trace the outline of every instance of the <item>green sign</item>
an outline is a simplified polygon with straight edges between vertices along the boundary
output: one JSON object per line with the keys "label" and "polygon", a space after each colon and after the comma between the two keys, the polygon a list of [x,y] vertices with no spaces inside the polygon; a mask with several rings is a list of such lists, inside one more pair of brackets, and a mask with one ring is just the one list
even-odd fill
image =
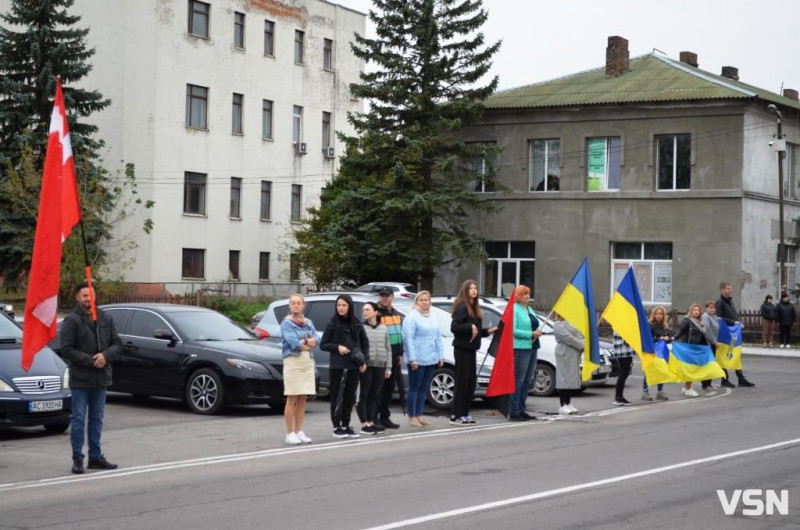
{"label": "green sign", "polygon": [[605,188],[607,165],[606,154],[606,138],[598,138],[596,139],[589,139],[588,144],[588,191],[603,191]]}

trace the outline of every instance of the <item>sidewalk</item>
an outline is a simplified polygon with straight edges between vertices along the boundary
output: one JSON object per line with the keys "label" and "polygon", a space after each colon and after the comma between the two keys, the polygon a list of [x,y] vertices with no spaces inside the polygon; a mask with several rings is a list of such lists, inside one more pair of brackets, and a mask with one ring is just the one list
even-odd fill
{"label": "sidewalk", "polygon": [[777,347],[769,348],[758,346],[744,344],[742,350],[743,355],[751,355],[768,356],[792,358],[800,358],[800,348],[792,348],[782,349]]}

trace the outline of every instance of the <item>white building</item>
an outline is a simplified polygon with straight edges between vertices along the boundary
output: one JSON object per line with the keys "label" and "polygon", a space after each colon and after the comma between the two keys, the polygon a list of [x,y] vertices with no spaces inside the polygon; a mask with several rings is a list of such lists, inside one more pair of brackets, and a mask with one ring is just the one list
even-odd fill
{"label": "white building", "polygon": [[[125,272],[125,280],[139,282],[176,282],[193,280],[285,283],[301,279],[291,260],[292,225],[308,207],[318,203],[320,192],[335,172],[341,148],[334,131],[353,132],[346,119],[347,111],[361,111],[361,102],[350,98],[349,83],[358,82],[363,65],[349,50],[354,33],[365,34],[365,14],[322,0],[102,0],[77,0],[70,12],[82,16],[79,26],[90,28],[88,44],[95,48],[94,69],[83,82],[113,101],[105,111],[93,116],[109,149],[105,164],[111,168],[119,160],[134,164],[141,199],[155,201],[154,208],[126,221],[117,231],[119,237],[135,237],[138,243],[133,268]],[[139,230],[145,215],[154,219],[154,229],[149,236]],[[6,11],[9,2],[0,0],[0,10]]]}

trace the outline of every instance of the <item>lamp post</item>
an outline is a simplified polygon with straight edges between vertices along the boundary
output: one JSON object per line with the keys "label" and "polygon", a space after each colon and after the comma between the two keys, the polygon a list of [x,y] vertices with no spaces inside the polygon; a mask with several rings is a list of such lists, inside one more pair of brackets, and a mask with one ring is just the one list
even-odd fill
{"label": "lamp post", "polygon": [[785,261],[784,224],[784,180],[782,160],[785,155],[785,145],[782,139],[782,134],[781,113],[774,104],[770,104],[767,109],[776,114],[777,120],[777,135],[776,150],[778,154],[779,199],[779,271],[780,277],[781,291],[786,290],[788,293],[788,288],[786,276]]}

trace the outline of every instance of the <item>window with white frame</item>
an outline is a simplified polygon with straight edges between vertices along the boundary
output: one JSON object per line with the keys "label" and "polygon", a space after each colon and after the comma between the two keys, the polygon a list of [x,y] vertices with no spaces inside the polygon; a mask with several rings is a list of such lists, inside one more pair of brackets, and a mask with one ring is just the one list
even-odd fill
{"label": "window with white frame", "polygon": [[184,177],[184,205],[183,212],[186,214],[205,215],[207,176],[206,174],[190,172],[185,172]]}
{"label": "window with white frame", "polygon": [[601,137],[599,138],[589,138],[587,148],[588,155],[587,164],[588,176],[587,191],[599,191],[618,190],[620,186],[621,158],[621,137]]}
{"label": "window with white frame", "polygon": [[304,64],[304,48],[305,34],[303,31],[295,30],[294,51],[294,62],[297,64]]}
{"label": "window with white frame", "polygon": [[786,285],[781,285],[780,262],[780,245],[778,245],[778,250],[776,254],[776,266],[775,285],[779,286],[779,291],[785,291],[789,293],[791,302],[795,302],[796,298],[793,292],[798,289],[796,272],[797,264],[796,259],[798,252],[798,246],[784,245],[784,253],[786,272]]}
{"label": "window with white frame", "polygon": [[273,101],[264,99],[262,102],[262,139],[273,140]]}
{"label": "window with white frame", "polygon": [[295,105],[293,106],[292,125],[292,142],[297,143],[302,142],[303,133],[302,128],[303,111],[303,107]]}
{"label": "window with white frame", "polygon": [[333,41],[330,39],[323,39],[323,68],[326,70],[333,70]]}
{"label": "window with white frame", "polygon": [[783,184],[784,190],[784,197],[794,199],[798,197],[798,185],[800,185],[800,166],[797,162],[798,145],[787,143],[785,153],[782,160],[784,180]]}
{"label": "window with white frame", "polygon": [[259,280],[264,281],[269,280],[270,276],[270,252],[259,252]]}
{"label": "window with white frame", "polygon": [[611,283],[611,296],[621,282],[629,267],[633,267],[634,274],[643,304],[671,304],[672,290],[672,242],[655,242],[651,243],[635,242],[613,242],[612,246]]}
{"label": "window with white frame", "polygon": [[183,248],[182,251],[182,278],[193,279],[204,279],[204,267],[205,249]]}
{"label": "window with white frame", "polygon": [[232,177],[230,187],[230,209],[229,216],[233,219],[241,219],[241,208],[242,186],[242,178]]}
{"label": "window with white frame", "polygon": [[322,112],[322,147],[331,147],[331,122],[332,116],[330,112]]}
{"label": "window with white frame", "polygon": [[243,113],[244,95],[234,93],[232,103],[232,134],[243,135]]}
{"label": "window with white frame", "polygon": [[516,285],[526,285],[532,289],[534,285],[535,265],[535,241],[487,241],[484,246],[489,259],[482,267],[482,292],[489,296],[510,296]]}
{"label": "window with white frame", "polygon": [[234,15],[234,47],[240,49],[245,49],[245,13],[235,12]]}
{"label": "window with white frame", "polygon": [[210,4],[196,0],[188,0],[188,32],[189,34],[205,38],[209,38],[209,28]]}
{"label": "window with white frame", "polygon": [[656,136],[657,150],[657,189],[661,191],[690,189],[691,171],[691,134],[677,134],[673,135]]}
{"label": "window with white frame", "polygon": [[559,163],[560,143],[560,139],[543,139],[539,140],[530,140],[529,145],[529,191],[558,191],[560,187],[560,168]]}
{"label": "window with white frame", "polygon": [[291,185],[291,205],[290,220],[293,222],[299,222],[301,219],[301,209],[302,189],[302,185]]}
{"label": "window with white frame", "polygon": [[261,181],[260,208],[260,220],[265,221],[269,221],[271,218],[271,181]]}
{"label": "window with white frame", "polygon": [[[475,192],[482,193],[495,191],[495,179],[497,164],[497,152],[487,151],[477,153],[467,160],[466,168],[468,172],[469,182],[469,189]],[[493,148],[495,143],[482,143],[471,147],[479,148],[482,146],[486,148]]]}
{"label": "window with white frame", "polygon": [[269,20],[265,20],[264,29],[264,55],[267,56],[274,57],[274,50],[275,28],[275,22]]}

